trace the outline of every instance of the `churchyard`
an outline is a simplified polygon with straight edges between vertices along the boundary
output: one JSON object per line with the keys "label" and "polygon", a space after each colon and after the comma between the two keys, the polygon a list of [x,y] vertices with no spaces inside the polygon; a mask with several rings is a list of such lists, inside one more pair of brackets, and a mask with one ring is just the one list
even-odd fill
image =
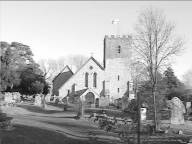
{"label": "churchyard", "polygon": [[[132,15],[133,11],[139,14],[135,24],[127,23],[122,24],[135,27],[127,27],[128,32],[123,30],[120,34],[119,19],[112,19],[112,25],[116,27],[115,33],[111,36],[110,27],[104,20],[110,19],[105,14],[109,16],[118,16],[118,13],[112,9],[107,13],[108,7],[100,7],[98,11],[92,12],[96,8],[90,7],[88,11],[83,11],[87,8],[79,9],[81,6],[73,8],[71,6],[69,13],[64,6],[68,4],[58,4],[58,8],[53,5],[49,6],[47,11],[42,7],[30,7],[24,6],[18,10],[13,7],[6,6],[6,8],[12,11],[13,17],[7,18],[8,10],[3,14],[6,19],[7,23],[4,23],[5,30],[11,30],[10,33],[6,34],[7,38],[0,42],[0,80],[0,144],[118,144],[192,144],[192,79],[189,81],[192,76],[192,72],[184,74],[184,79],[178,78],[174,72],[175,69],[174,61],[185,50],[185,41],[179,36],[180,32],[175,31],[175,27],[174,22],[168,20],[162,11],[158,9],[150,7],[138,13],[139,8],[132,10],[127,3],[127,9],[122,8],[116,9],[119,12],[127,13],[124,18],[127,22],[134,20]],[[98,55],[93,57],[93,53],[89,58],[79,53],[86,54],[95,48],[99,51]],[[32,14],[39,10],[43,14],[52,12],[45,17],[40,15]],[[186,24],[179,28],[188,27],[189,21],[178,20]],[[21,14],[26,14],[30,11],[29,21]],[[32,51],[36,52],[35,56],[39,57],[38,63],[35,59]],[[174,15],[179,9],[175,7],[175,11],[171,11]],[[98,19],[94,18],[92,14],[96,16],[98,12],[103,12],[98,14]],[[9,35],[15,35],[15,42],[13,37],[9,39]],[[54,14],[49,8],[55,8]],[[85,19],[81,16],[92,16]],[[21,41],[24,39],[25,44],[16,41]],[[49,16],[51,21],[45,21]],[[190,27],[189,27],[185,34],[189,33]],[[78,55],[69,56],[75,52]],[[59,59],[52,60],[53,56]],[[6,40],[13,40],[12,42],[6,42]],[[185,62],[181,60],[181,63],[183,66]],[[83,31],[79,32],[78,26]],[[22,12],[14,16],[18,11]],[[167,18],[173,18],[172,14]],[[47,48],[39,51],[39,48]],[[185,11],[179,10],[180,14]],[[29,43],[32,47],[25,45]],[[142,9],[145,6],[139,5]],[[74,17],[72,12],[76,12]],[[20,33],[25,37],[20,37]],[[27,27],[24,25],[27,21]],[[67,34],[68,29],[70,33]],[[23,31],[27,33],[21,33]]]}
{"label": "churchyard", "polygon": [[[78,115],[79,111],[77,109],[69,108],[64,111],[62,103],[54,103],[49,101],[47,96],[45,106],[42,101],[42,98],[39,94],[35,99],[30,96],[24,99],[19,97],[19,93],[5,93],[5,96],[4,101],[1,101],[1,107],[2,113],[6,113],[6,116],[11,123],[7,123],[12,126],[5,127],[1,127],[0,134],[1,132],[0,140],[5,144],[10,142],[14,144],[14,141],[21,141],[25,144],[32,143],[45,143],[49,141],[49,143],[54,143],[54,138],[49,137],[47,140],[43,140],[39,137],[47,137],[49,134],[53,137],[57,137],[57,143],[61,143],[64,141],[71,143],[71,142],[78,143],[100,143],[104,142],[107,143],[137,143],[137,135],[138,133],[137,120],[132,118],[134,117],[132,113],[128,113],[119,109],[99,108],[88,108],[84,110],[84,117]],[[167,142],[165,143],[170,144],[177,144],[184,143],[188,144],[192,137],[192,123],[186,116],[185,121],[183,114],[185,111],[185,107],[182,103],[178,98],[174,98],[168,102],[172,115],[169,120],[161,120],[160,125],[161,131],[157,133],[153,133],[152,120],[146,120],[145,118],[141,121],[140,132],[140,139],[143,144],[147,144]],[[26,132],[30,129],[32,130],[28,133]],[[34,137],[37,137],[34,141]],[[13,134],[15,136],[13,139]]]}

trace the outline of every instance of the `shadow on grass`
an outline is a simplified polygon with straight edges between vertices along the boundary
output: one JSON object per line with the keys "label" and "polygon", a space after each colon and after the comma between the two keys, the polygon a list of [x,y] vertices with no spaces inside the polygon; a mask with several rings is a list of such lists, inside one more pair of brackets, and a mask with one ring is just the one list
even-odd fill
{"label": "shadow on grass", "polygon": [[[58,104],[49,102],[49,103],[46,104],[48,105],[58,107],[58,108],[62,108],[63,110],[64,106],[63,104]],[[75,112],[75,111],[74,107],[68,105],[67,108],[66,112]]]}
{"label": "shadow on grass", "polygon": [[25,109],[31,112],[41,113],[46,114],[60,113],[63,113],[63,111],[59,110],[47,110],[40,107],[39,107],[32,105],[17,105],[17,107],[20,107]]}
{"label": "shadow on grass", "polygon": [[[0,143],[3,144],[100,144],[104,143],[100,141],[87,140],[83,140],[73,139],[66,136],[60,133],[54,132],[56,131],[51,131],[43,129],[32,127],[20,125],[15,125],[14,127],[15,129],[11,131],[6,131],[0,130]],[[105,143],[108,144],[110,143]]]}

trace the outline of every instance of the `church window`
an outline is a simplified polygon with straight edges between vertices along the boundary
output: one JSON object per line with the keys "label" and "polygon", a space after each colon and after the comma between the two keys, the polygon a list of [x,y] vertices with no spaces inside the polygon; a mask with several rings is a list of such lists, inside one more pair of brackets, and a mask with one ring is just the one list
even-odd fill
{"label": "church window", "polygon": [[120,75],[118,75],[118,82],[120,79]]}
{"label": "church window", "polygon": [[93,68],[93,66],[90,66],[89,69],[92,70]]}
{"label": "church window", "polygon": [[119,91],[119,87],[117,90],[119,94],[120,89]]}
{"label": "church window", "polygon": [[96,89],[97,85],[97,73],[94,73],[93,76],[93,87],[95,87]]}
{"label": "church window", "polygon": [[73,84],[72,87],[72,92],[75,92],[75,84]]}
{"label": "church window", "polygon": [[119,44],[117,51],[120,55],[121,52],[121,46]]}
{"label": "church window", "polygon": [[85,87],[88,87],[88,75],[89,75],[86,71],[85,76]]}

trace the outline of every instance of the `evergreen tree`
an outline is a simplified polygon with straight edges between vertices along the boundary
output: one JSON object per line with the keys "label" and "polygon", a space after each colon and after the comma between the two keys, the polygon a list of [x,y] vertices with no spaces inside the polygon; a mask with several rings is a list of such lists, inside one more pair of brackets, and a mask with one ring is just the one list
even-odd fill
{"label": "evergreen tree", "polygon": [[172,68],[170,67],[168,67],[166,71],[164,73],[163,83],[164,83],[166,90],[166,96],[168,100],[169,98],[169,100],[173,98],[173,97],[177,97],[181,99],[182,100],[186,99],[185,98],[184,95],[185,91],[185,87],[183,83],[176,77]]}

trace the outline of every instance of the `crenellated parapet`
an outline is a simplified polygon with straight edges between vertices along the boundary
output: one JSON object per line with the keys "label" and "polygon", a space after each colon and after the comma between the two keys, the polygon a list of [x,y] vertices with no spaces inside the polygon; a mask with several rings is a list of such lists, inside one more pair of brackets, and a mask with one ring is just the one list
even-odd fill
{"label": "crenellated parapet", "polygon": [[131,35],[105,35],[105,39],[118,39],[116,38],[123,39],[131,39]]}

